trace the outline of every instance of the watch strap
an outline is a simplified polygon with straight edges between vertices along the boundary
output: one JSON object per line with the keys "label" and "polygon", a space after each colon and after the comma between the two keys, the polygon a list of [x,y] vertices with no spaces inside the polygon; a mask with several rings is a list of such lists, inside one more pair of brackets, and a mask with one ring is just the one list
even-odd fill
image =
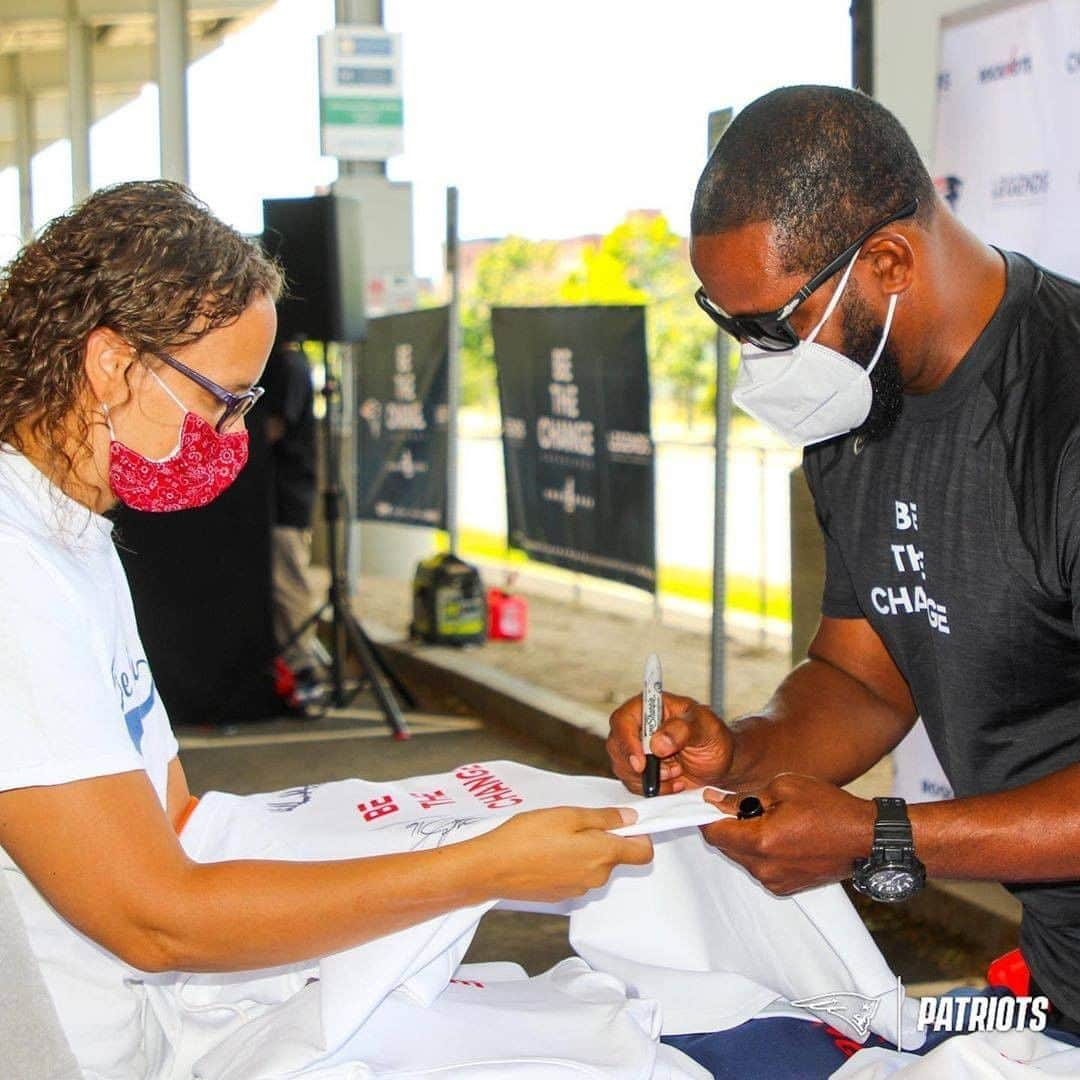
{"label": "watch strap", "polygon": [[874,845],[880,842],[890,844],[901,843],[914,844],[911,826],[907,811],[907,805],[905,799],[893,797],[876,797],[877,815],[874,831]]}

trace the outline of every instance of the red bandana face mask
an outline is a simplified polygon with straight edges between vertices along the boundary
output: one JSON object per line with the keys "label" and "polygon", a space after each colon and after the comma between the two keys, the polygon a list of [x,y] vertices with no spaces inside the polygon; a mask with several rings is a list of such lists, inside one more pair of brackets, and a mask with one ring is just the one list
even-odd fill
{"label": "red bandana face mask", "polygon": [[[109,482],[113,494],[132,509],[150,512],[166,512],[203,507],[216,498],[231,485],[247,461],[249,438],[246,430],[221,435],[203,418],[185,409],[185,416],[176,449],[164,459],[154,460],[137,453],[116,439],[106,408],[106,418],[112,438],[110,444]],[[180,407],[185,408],[165,384],[160,383]]]}

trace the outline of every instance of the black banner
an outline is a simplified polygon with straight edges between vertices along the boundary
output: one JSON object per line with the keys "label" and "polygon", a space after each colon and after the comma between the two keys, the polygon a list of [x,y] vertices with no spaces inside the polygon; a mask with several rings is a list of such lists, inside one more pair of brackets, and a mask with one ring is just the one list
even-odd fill
{"label": "black banner", "polygon": [[355,395],[358,422],[356,444],[357,518],[446,528],[449,308],[442,307],[370,319],[356,372]]}
{"label": "black banner", "polygon": [[492,308],[492,325],[502,413],[510,543],[541,561],[655,591],[654,478],[644,307],[635,306]]}

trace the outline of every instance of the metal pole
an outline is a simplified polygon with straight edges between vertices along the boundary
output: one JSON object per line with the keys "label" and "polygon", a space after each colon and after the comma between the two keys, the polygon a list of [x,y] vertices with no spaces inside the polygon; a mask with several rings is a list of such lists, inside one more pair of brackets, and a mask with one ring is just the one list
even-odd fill
{"label": "metal pole", "polygon": [[34,122],[34,104],[32,96],[25,83],[20,57],[16,54],[11,57],[12,81],[14,92],[15,134],[15,148],[18,177],[20,234],[23,244],[33,239],[33,207],[32,162],[35,141]]}
{"label": "metal pole", "polygon": [[[718,331],[715,344],[716,370],[714,500],[714,528],[711,637],[710,650],[710,703],[715,712],[722,714],[725,707],[726,685],[726,510],[728,437],[730,422],[730,404],[728,378],[731,343],[727,336]],[[716,146],[734,117],[734,110],[729,107],[709,113],[707,129],[707,155],[711,156]]]}
{"label": "metal pole", "polygon": [[767,638],[768,595],[766,522],[767,518],[767,449],[759,446],[758,451],[759,490],[759,510],[758,521],[759,543],[759,610],[760,614],[759,645],[764,648]]}
{"label": "metal pole", "polygon": [[[382,0],[335,0],[335,24],[339,26],[351,25],[366,26],[382,26],[384,17]],[[386,173],[386,161],[345,161],[339,159],[339,176],[375,176],[384,177]]]}
{"label": "metal pole", "polygon": [[874,0],[852,0],[849,10],[852,26],[852,86],[872,97],[874,92],[873,21]]}
{"label": "metal pole", "polygon": [[163,178],[178,181],[185,184],[189,183],[188,116],[186,74],[188,54],[187,0],[157,0],[157,67],[159,98],[160,169]]}
{"label": "metal pole", "polygon": [[447,187],[446,266],[450,288],[449,321],[448,391],[446,518],[450,553],[457,554],[459,543],[458,508],[459,426],[461,363],[460,277],[458,270],[458,247],[459,195],[457,187]]}
{"label": "metal pole", "polygon": [[710,704],[715,711],[722,714],[725,707],[726,675],[726,503],[727,481],[727,447],[730,422],[730,401],[728,389],[728,370],[730,351],[730,338],[718,331],[716,341],[716,378],[714,504],[713,591],[710,662]]}
{"label": "metal pole", "polygon": [[92,87],[90,29],[81,19],[78,0],[68,0],[67,15],[68,114],[71,157],[72,202],[79,203],[91,193],[90,129],[92,121]]}

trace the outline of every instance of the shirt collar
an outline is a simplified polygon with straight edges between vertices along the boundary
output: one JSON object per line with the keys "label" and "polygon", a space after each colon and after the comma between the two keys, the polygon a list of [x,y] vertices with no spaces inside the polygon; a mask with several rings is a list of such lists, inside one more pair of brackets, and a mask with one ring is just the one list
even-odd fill
{"label": "shirt collar", "polygon": [[13,502],[14,516],[24,524],[35,526],[46,536],[70,543],[79,543],[97,546],[112,536],[113,523],[69,496],[50,480],[23,454],[6,443],[0,443],[0,515],[8,501]]}

